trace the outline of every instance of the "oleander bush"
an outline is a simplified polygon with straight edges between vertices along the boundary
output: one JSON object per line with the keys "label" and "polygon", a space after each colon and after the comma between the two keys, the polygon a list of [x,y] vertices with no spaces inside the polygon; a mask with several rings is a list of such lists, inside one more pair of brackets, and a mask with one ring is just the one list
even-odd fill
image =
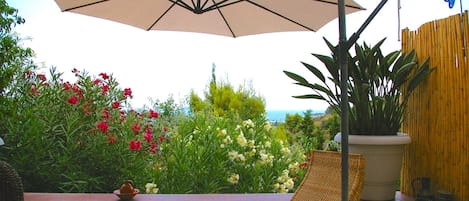
{"label": "oleander bush", "polygon": [[74,71],[78,81],[72,83],[61,79],[62,74],[51,68],[50,72],[51,78],[47,80],[46,75],[30,71],[25,74],[23,86],[18,90],[24,92],[11,98],[21,103],[15,108],[17,115],[8,118],[8,132],[3,136],[6,144],[2,151],[2,157],[16,168],[23,179],[25,191],[54,192],[110,192],[125,179],[134,178],[137,183],[150,177],[147,164],[156,154],[158,143],[164,140],[164,132],[158,120],[158,113],[151,109],[138,112],[130,108],[127,102],[132,95],[131,88],[120,89],[117,82],[112,76],[102,73],[97,77],[88,76],[86,72]]}
{"label": "oleander bush", "polygon": [[295,145],[289,145],[287,141],[276,138],[270,124],[263,118],[243,120],[233,117],[218,117],[201,113],[197,113],[190,116],[180,123],[177,131],[161,147],[160,159],[153,162],[154,179],[150,182],[157,185],[161,193],[228,193],[293,192],[304,176],[304,169],[306,165],[306,156],[302,147]]}

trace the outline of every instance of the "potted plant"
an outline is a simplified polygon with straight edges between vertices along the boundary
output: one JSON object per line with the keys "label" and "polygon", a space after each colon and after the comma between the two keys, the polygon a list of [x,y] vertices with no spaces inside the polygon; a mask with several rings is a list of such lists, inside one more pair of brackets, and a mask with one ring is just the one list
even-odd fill
{"label": "potted plant", "polygon": [[[347,95],[349,99],[349,148],[350,152],[363,154],[366,160],[365,183],[361,199],[368,200],[394,200],[396,185],[400,175],[403,145],[411,142],[409,135],[399,132],[405,112],[408,100],[411,94],[428,76],[434,70],[429,67],[428,59],[420,65],[417,63],[415,50],[404,54],[399,51],[394,51],[386,55],[382,54],[381,46],[386,39],[383,39],[373,46],[355,44],[355,55],[348,54],[348,65]],[[340,70],[337,53],[338,49],[325,39],[328,46],[332,52],[331,56],[312,54],[323,63],[329,73],[328,78],[315,66],[302,62],[305,67],[309,70],[320,83],[311,83],[302,76],[288,71],[283,71],[287,76],[296,81],[295,84],[312,89],[313,93],[293,97],[297,98],[325,100],[337,113],[341,115],[340,98]],[[335,136],[335,140],[340,142],[340,133]]]}

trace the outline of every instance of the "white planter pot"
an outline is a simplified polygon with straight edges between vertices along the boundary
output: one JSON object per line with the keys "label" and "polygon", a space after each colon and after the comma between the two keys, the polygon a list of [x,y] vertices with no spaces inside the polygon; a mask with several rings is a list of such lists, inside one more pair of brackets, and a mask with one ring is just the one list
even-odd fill
{"label": "white planter pot", "polygon": [[[398,133],[398,135],[392,136],[373,136],[353,135],[349,135],[349,152],[362,154],[365,158],[365,174],[364,187],[361,198],[363,200],[394,200],[397,182],[400,178],[402,163],[403,146],[410,143],[411,141],[410,137],[406,134],[402,133]],[[340,133],[335,136],[334,140],[338,142],[342,142]]]}

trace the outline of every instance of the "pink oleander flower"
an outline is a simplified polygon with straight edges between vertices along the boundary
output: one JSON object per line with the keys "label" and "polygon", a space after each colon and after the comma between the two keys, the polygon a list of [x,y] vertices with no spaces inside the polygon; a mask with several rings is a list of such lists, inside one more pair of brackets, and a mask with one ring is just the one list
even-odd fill
{"label": "pink oleander flower", "polygon": [[109,79],[109,76],[105,73],[100,73],[99,76],[103,77],[101,78],[105,80]]}
{"label": "pink oleander flower", "polygon": [[38,79],[42,81],[46,81],[47,80],[45,74],[38,74],[36,75]]}
{"label": "pink oleander flower", "polygon": [[78,102],[78,97],[74,96],[71,97],[67,99],[67,103],[74,105],[76,105]]}
{"label": "pink oleander flower", "polygon": [[135,151],[137,151],[141,149],[141,143],[138,139],[137,141],[131,140],[130,143],[130,150]]}
{"label": "pink oleander flower", "polygon": [[80,93],[81,91],[78,84],[74,83],[72,87],[71,85],[71,89],[76,93]]}
{"label": "pink oleander flower", "polygon": [[72,88],[72,84],[71,86],[70,81],[69,83],[68,81],[64,83],[63,86],[66,91],[70,90]]}
{"label": "pink oleander flower", "polygon": [[305,169],[307,167],[307,163],[305,162],[302,163],[298,166],[302,169]]}
{"label": "pink oleander flower", "polygon": [[106,109],[104,109],[100,112],[102,112],[102,118],[105,119],[109,119],[110,118],[110,114],[108,110]]}
{"label": "pink oleander flower", "polygon": [[132,129],[136,135],[137,134],[141,131],[141,125],[138,123],[133,123],[132,125]]}
{"label": "pink oleander flower", "polygon": [[149,133],[152,134],[152,129],[148,127],[146,128],[145,129],[145,133]]}
{"label": "pink oleander flower", "polygon": [[132,90],[129,88],[125,88],[123,94],[123,96],[127,98],[128,97],[132,98]]}
{"label": "pink oleander flower", "polygon": [[159,136],[159,141],[162,142],[164,141],[164,136],[160,135],[162,136]]}
{"label": "pink oleander flower", "polygon": [[109,124],[105,121],[102,121],[97,124],[96,123],[96,127],[103,133],[106,133],[107,132],[109,128]]}
{"label": "pink oleander flower", "polygon": [[159,117],[159,114],[153,110],[151,108],[149,111],[150,118],[155,118],[155,119]]}
{"label": "pink oleander flower", "polygon": [[97,79],[96,79],[92,82],[96,85],[99,85],[101,82],[101,80]]}
{"label": "pink oleander flower", "polygon": [[126,120],[126,116],[124,111],[122,110],[120,110],[120,119],[119,117],[120,122],[124,122]]}
{"label": "pink oleander flower", "polygon": [[152,142],[150,150],[153,154],[156,154],[157,153],[156,149],[157,147],[157,143],[156,142]]}
{"label": "pink oleander flower", "polygon": [[152,133],[145,133],[143,137],[144,137],[147,142],[150,143],[152,140]]}
{"label": "pink oleander flower", "polygon": [[108,86],[110,85],[102,85],[101,87],[102,91],[102,95],[105,96],[106,96],[108,92],[110,87]]}
{"label": "pink oleander flower", "polygon": [[120,106],[120,102],[118,101],[116,101],[112,103],[112,108],[114,109],[118,109]]}

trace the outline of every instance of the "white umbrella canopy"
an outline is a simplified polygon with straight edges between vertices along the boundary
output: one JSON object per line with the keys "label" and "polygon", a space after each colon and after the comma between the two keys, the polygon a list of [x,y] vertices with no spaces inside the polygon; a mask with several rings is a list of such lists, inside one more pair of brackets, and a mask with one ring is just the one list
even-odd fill
{"label": "white umbrella canopy", "polygon": [[[160,30],[204,33],[234,37],[275,32],[304,31],[316,31],[329,22],[338,17],[337,6],[338,0],[55,0],[61,10],[105,19],[122,23],[146,30]],[[347,14],[364,9],[352,0],[345,0],[345,11]]]}

